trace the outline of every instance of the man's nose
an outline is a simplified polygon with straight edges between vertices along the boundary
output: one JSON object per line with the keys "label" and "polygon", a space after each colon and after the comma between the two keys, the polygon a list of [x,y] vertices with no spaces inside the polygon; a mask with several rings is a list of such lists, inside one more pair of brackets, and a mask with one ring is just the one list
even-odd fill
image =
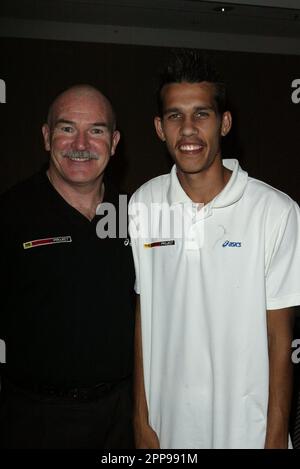
{"label": "man's nose", "polygon": [[73,143],[74,147],[79,150],[83,150],[87,149],[88,145],[88,138],[85,132],[78,131],[78,132]]}
{"label": "man's nose", "polygon": [[199,132],[192,117],[187,117],[182,121],[181,134],[184,136],[189,136],[194,135]]}

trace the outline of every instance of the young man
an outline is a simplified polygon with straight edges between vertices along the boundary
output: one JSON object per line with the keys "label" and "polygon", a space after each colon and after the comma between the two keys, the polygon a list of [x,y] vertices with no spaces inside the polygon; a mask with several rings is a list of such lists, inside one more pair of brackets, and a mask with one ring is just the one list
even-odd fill
{"label": "young man", "polygon": [[131,250],[120,237],[101,238],[96,235],[100,217],[97,207],[106,202],[113,204],[118,210],[118,193],[104,177],[104,172],[121,136],[116,129],[114,112],[107,98],[99,90],[87,85],[79,85],[66,90],[56,98],[50,109],[47,122],[42,128],[46,150],[50,152],[49,167],[13,188],[1,197],[1,265],[6,278],[1,285],[0,336],[6,343],[6,363],[3,367],[0,400],[0,448],[129,448],[133,446],[133,436],[131,420],[131,379],[133,363],[134,314],[132,302],[134,270]]}
{"label": "young man", "polygon": [[291,391],[291,367],[290,352],[293,318],[293,306],[300,303],[300,218],[298,206],[288,196],[248,175],[234,159],[221,161],[221,138],[231,130],[232,117],[226,107],[225,88],[215,73],[196,51],[186,51],[175,56],[162,76],[159,92],[159,116],[155,117],[156,132],[167,148],[175,163],[170,174],[158,177],[143,185],[133,196],[130,205],[130,226],[136,271],[136,291],[139,295],[136,323],[135,429],[137,447],[145,448],[286,448],[288,444],[288,425]]}

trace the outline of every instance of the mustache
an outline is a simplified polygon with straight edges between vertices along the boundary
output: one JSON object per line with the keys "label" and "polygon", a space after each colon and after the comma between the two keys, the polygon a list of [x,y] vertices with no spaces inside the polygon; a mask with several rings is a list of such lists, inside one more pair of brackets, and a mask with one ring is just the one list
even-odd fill
{"label": "mustache", "polygon": [[72,158],[79,158],[83,160],[97,160],[99,159],[99,155],[96,153],[86,150],[78,151],[80,150],[70,150],[63,154],[63,157]]}
{"label": "mustache", "polygon": [[177,146],[179,146],[183,144],[186,145],[192,144],[197,145],[206,146],[206,143],[200,138],[194,139],[190,139],[190,140],[186,138],[187,139],[180,139],[177,144]]}

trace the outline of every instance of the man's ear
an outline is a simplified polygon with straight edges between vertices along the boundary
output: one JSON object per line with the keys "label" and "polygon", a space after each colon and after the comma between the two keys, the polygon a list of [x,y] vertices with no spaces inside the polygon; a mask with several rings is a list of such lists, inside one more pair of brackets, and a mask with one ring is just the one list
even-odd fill
{"label": "man's ear", "polygon": [[156,116],[154,119],[154,124],[156,131],[157,134],[159,138],[163,141],[167,140],[165,138],[164,132],[162,126],[162,119],[160,117]]}
{"label": "man's ear", "polygon": [[51,147],[50,142],[50,129],[48,125],[48,124],[45,123],[42,127],[42,131],[44,142],[44,146],[46,151],[50,151]]}
{"label": "man's ear", "polygon": [[116,148],[120,139],[120,132],[117,130],[116,130],[113,132],[112,139],[111,156],[115,154]]}
{"label": "man's ear", "polygon": [[221,134],[222,136],[226,136],[229,132],[231,128],[232,124],[232,116],[230,112],[228,111],[227,111],[223,113],[222,117],[221,130]]}

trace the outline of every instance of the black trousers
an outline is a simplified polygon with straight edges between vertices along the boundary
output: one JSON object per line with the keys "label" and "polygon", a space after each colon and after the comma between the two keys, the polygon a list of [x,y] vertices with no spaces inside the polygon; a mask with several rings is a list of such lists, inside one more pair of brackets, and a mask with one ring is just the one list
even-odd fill
{"label": "black trousers", "polygon": [[132,449],[134,445],[132,425],[132,407],[131,382],[127,380],[116,386],[106,394],[93,400],[82,402],[69,398],[47,397],[28,393],[16,388],[3,384],[0,395],[0,449]]}

